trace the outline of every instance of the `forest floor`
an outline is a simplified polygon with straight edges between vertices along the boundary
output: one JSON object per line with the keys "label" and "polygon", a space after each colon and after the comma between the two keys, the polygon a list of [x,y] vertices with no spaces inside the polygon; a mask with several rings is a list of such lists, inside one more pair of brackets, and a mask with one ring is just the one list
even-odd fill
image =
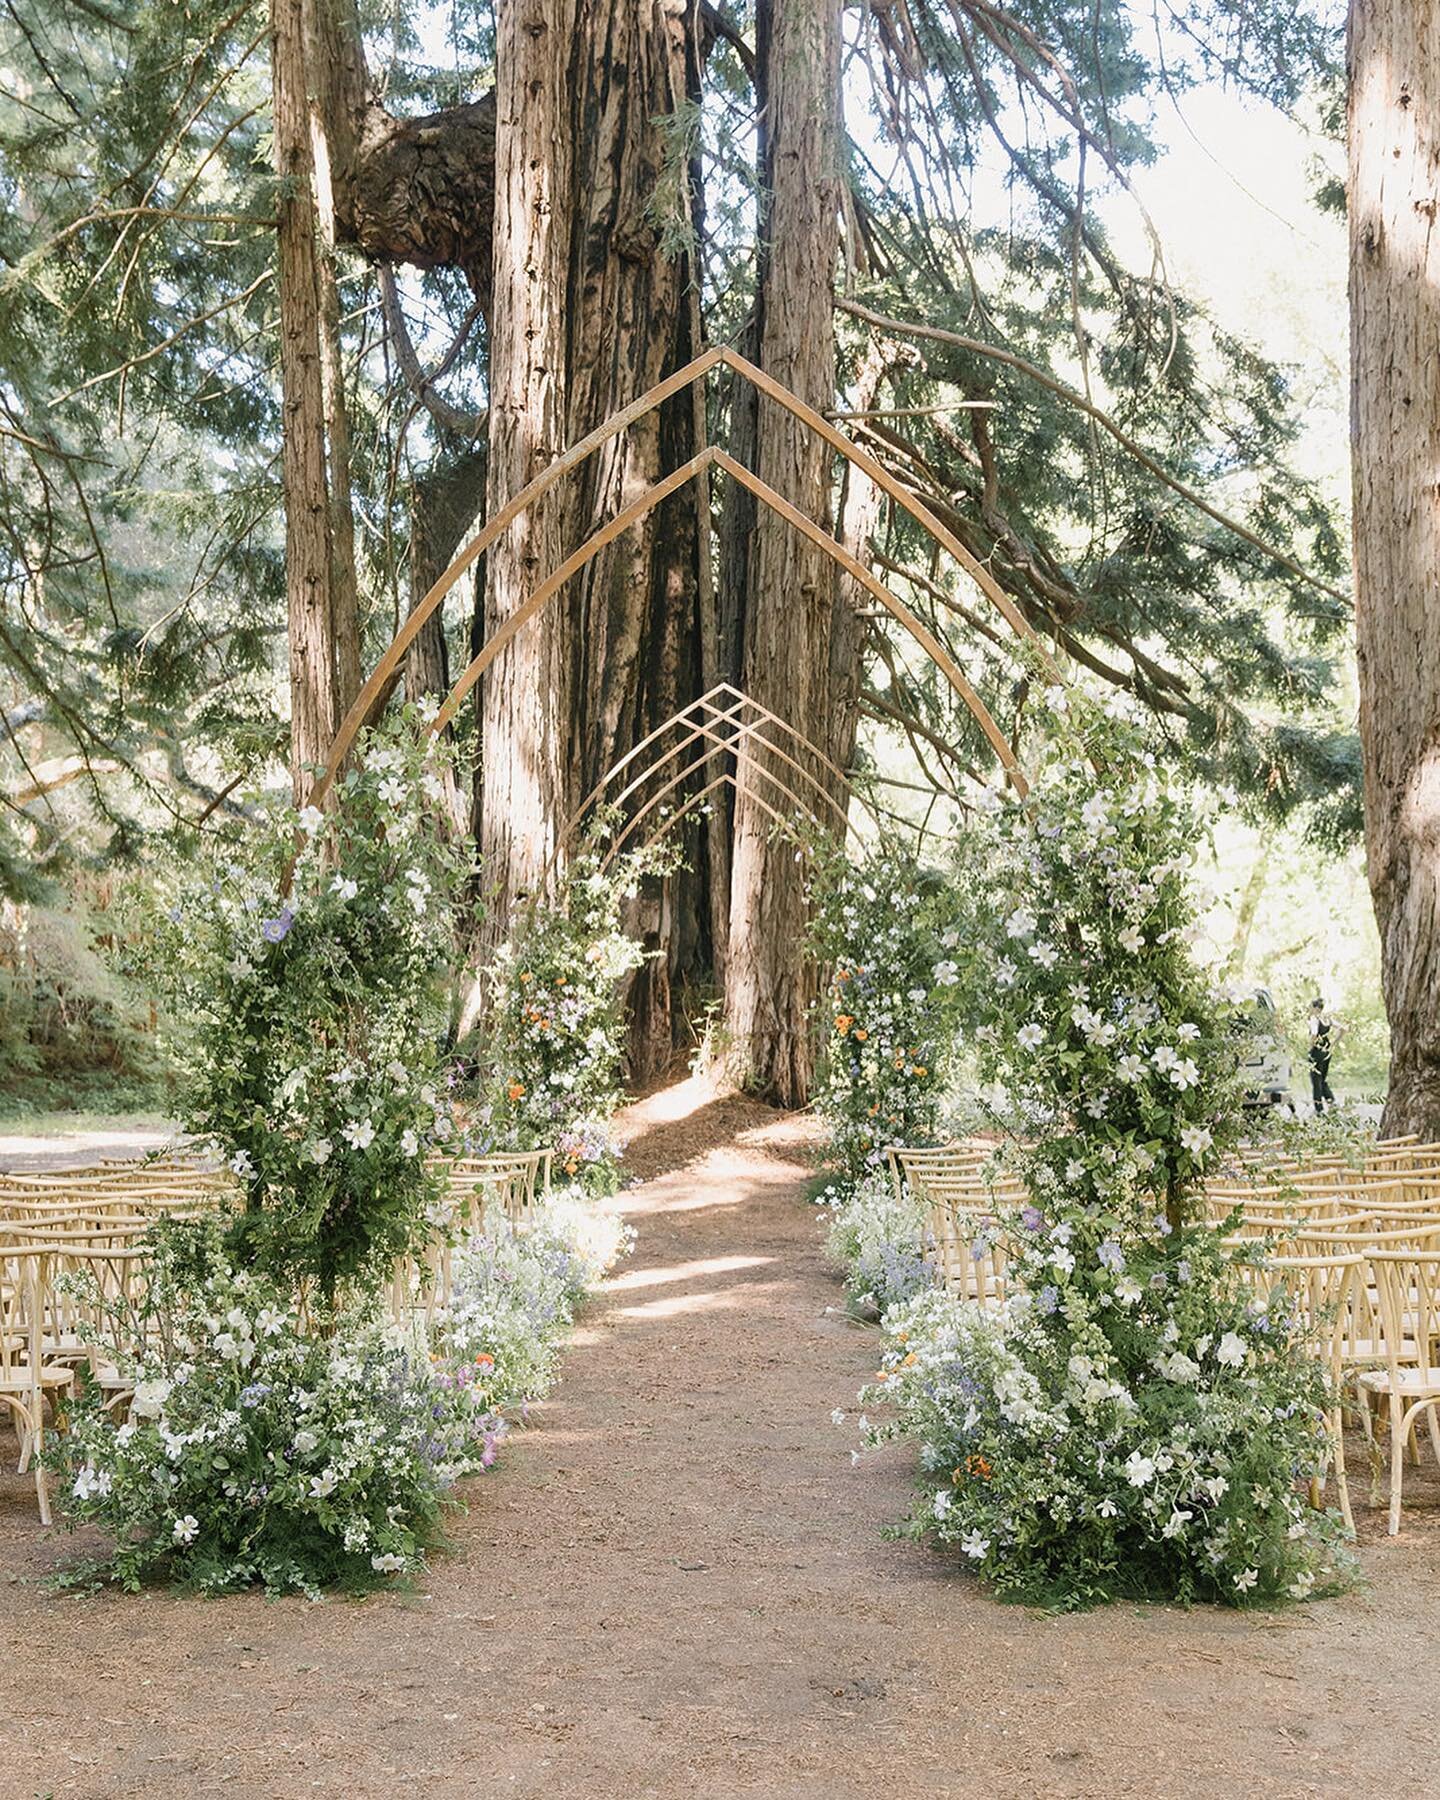
{"label": "forest floor", "polygon": [[907,1506],[908,1460],[898,1449],[851,1467],[849,1430],[829,1421],[874,1367],[876,1333],[847,1319],[804,1193],[814,1146],[810,1122],[685,1084],[643,1100],[625,1114],[639,1250],[604,1286],[575,1332],[561,1386],[480,1483],[420,1591],[320,1604],[249,1597],[209,1602],[162,1592],[58,1598],[43,1585],[68,1542],[37,1527],[31,1481],[14,1476],[10,1439],[0,1440],[0,1602],[7,1687],[0,1738],[0,1796],[116,1796],[532,1796],[563,1800],[848,1800],[874,1796],[1295,1796],[1436,1792],[1434,1629],[1440,1595],[1440,1487],[1416,1470],[1401,1538],[1385,1539],[1383,1513],[1358,1506],[1366,1584],[1356,1595],[1270,1614],[1128,1606],[1057,1618],[994,1602],[948,1558],[881,1533]]}

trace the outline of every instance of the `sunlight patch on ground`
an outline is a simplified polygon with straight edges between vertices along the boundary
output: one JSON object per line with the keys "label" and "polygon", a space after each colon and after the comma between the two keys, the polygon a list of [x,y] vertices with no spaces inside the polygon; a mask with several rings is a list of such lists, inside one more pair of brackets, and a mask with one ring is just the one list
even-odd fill
{"label": "sunlight patch on ground", "polygon": [[660,1268],[630,1270],[611,1278],[604,1284],[607,1291],[622,1291],[662,1285],[767,1265],[775,1259],[767,1256],[742,1256],[738,1255],[702,1259]]}
{"label": "sunlight patch on ground", "polygon": [[696,1294],[669,1296],[632,1306],[617,1308],[611,1316],[643,1321],[677,1317],[689,1313],[729,1310],[754,1305],[758,1295],[772,1290],[773,1284],[767,1284],[762,1288],[731,1288],[724,1291],[711,1290]]}

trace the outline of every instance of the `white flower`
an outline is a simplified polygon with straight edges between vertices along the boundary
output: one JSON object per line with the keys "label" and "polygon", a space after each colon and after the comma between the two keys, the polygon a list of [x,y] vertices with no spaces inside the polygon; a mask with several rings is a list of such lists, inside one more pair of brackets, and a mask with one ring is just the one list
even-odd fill
{"label": "white flower", "polygon": [[831,1423],[836,1426],[841,1426],[845,1424],[847,1415],[843,1408],[836,1407],[831,1414]]}
{"label": "white flower", "polygon": [[1045,942],[1037,942],[1029,947],[1029,954],[1034,961],[1047,970],[1053,969],[1058,959],[1058,953],[1052,944]]}
{"label": "white flower", "polygon": [[1183,1091],[1196,1085],[1199,1078],[1198,1066],[1192,1058],[1178,1059],[1175,1065],[1169,1072],[1172,1083],[1179,1089]]}
{"label": "white flower", "polygon": [[231,1171],[243,1179],[247,1179],[255,1175],[255,1167],[248,1153],[243,1149],[236,1152],[231,1158],[228,1165]]}
{"label": "white flower", "polygon": [[1291,1597],[1300,1600],[1307,1598],[1313,1588],[1315,1579],[1313,1572],[1307,1570],[1301,1572],[1287,1590]]}
{"label": "white flower", "polygon": [[375,1129],[372,1121],[368,1117],[358,1122],[353,1121],[343,1127],[341,1135],[353,1149],[363,1151],[373,1143],[375,1136]]}
{"label": "white flower", "polygon": [[1116,1074],[1119,1080],[1128,1084],[1137,1083],[1143,1079],[1145,1070],[1143,1060],[1135,1053],[1126,1053],[1119,1058],[1116,1064]]}
{"label": "white flower", "polygon": [[932,972],[934,982],[939,986],[955,985],[959,979],[957,964],[952,960],[943,960],[935,965]]}
{"label": "white flower", "polygon": [[320,1475],[312,1477],[310,1481],[310,1490],[311,1496],[318,1499],[327,1497],[338,1484],[338,1475],[333,1466],[327,1466]]}
{"label": "white flower", "polygon": [[1032,1022],[1024,1026],[1017,1032],[1016,1041],[1021,1048],[1027,1051],[1036,1051],[1045,1040],[1044,1030],[1037,1024]]}
{"label": "white flower", "polygon": [[1025,938],[1033,935],[1037,927],[1037,922],[1034,916],[1023,907],[1019,907],[1009,917],[1006,922],[1006,931],[1011,938]]}
{"label": "white flower", "polygon": [[1008,957],[1002,957],[996,963],[994,977],[997,986],[1003,989],[1013,986],[1017,978],[1018,972],[1016,964]]}
{"label": "white flower", "polygon": [[1238,1333],[1232,1331],[1226,1333],[1221,1339],[1216,1351],[1217,1360],[1223,1365],[1237,1368],[1243,1364],[1248,1354],[1248,1350],[1244,1340]]}
{"label": "white flower", "polygon": [[193,1542],[199,1533],[199,1523],[194,1515],[187,1514],[183,1517],[175,1520],[172,1530],[173,1541],[178,1544],[187,1545]]}
{"label": "white flower", "polygon": [[347,902],[357,897],[359,891],[358,884],[352,879],[341,874],[336,874],[331,885],[331,891],[339,897],[342,901]]}
{"label": "white flower", "polygon": [[1185,1526],[1193,1516],[1191,1512],[1177,1508],[1171,1514],[1162,1531],[1162,1537],[1167,1539],[1176,1537],[1182,1533]]}
{"label": "white flower", "polygon": [[1108,1496],[1100,1502],[1097,1512],[1100,1518],[1111,1518],[1117,1516],[1119,1509],[1115,1501]]}
{"label": "white flower", "polygon": [[296,1454],[300,1456],[307,1456],[318,1446],[319,1438],[317,1434],[308,1428],[304,1428],[296,1433],[293,1442],[293,1447]]}
{"label": "white flower", "polygon": [[141,1419],[158,1417],[171,1391],[172,1383],[164,1378],[139,1381],[135,1387],[132,1399],[132,1412]]}
{"label": "white flower", "polygon": [[406,798],[406,786],[396,775],[388,775],[378,786],[378,796],[382,802],[388,806],[399,806]]}
{"label": "white flower", "polygon": [[333,1152],[333,1143],[327,1136],[312,1142],[308,1147],[307,1154],[312,1162],[317,1165],[324,1165],[329,1159]]}
{"label": "white flower", "polygon": [[1067,1248],[1062,1245],[1051,1251],[1048,1259],[1052,1267],[1062,1274],[1068,1274],[1074,1271],[1076,1260],[1074,1254]]}
{"label": "white flower", "polygon": [[990,1540],[984,1537],[980,1533],[972,1531],[960,1540],[960,1547],[963,1553],[973,1560],[982,1560],[990,1549]]}
{"label": "white flower", "polygon": [[401,1153],[407,1158],[413,1158],[419,1153],[420,1145],[419,1137],[413,1129],[407,1127],[401,1137]]}
{"label": "white flower", "polygon": [[935,1493],[933,1500],[933,1510],[936,1518],[943,1518],[949,1511],[954,1497],[950,1489],[941,1489]]}
{"label": "white flower", "polygon": [[1183,1126],[1179,1134],[1182,1146],[1192,1155],[1201,1155],[1213,1145],[1213,1135],[1209,1129],[1201,1126]]}
{"label": "white flower", "polygon": [[107,1470],[97,1470],[87,1462],[78,1472],[72,1485],[72,1494],[77,1499],[83,1501],[93,1496],[105,1497],[112,1491],[112,1474]]}
{"label": "white flower", "polygon": [[373,1554],[370,1560],[372,1569],[381,1573],[388,1573],[397,1572],[404,1569],[406,1565],[404,1556],[393,1553]]}
{"label": "white flower", "polygon": [[1251,1568],[1238,1573],[1234,1578],[1234,1584],[1237,1590],[1243,1593],[1255,1587],[1258,1581],[1258,1570]]}
{"label": "white flower", "polygon": [[1138,1303],[1142,1296],[1142,1288],[1131,1276],[1126,1275],[1115,1286],[1115,1297],[1122,1305],[1132,1306]]}
{"label": "white flower", "polygon": [[1132,956],[1138,956],[1144,949],[1144,936],[1134,925],[1125,928],[1119,933],[1117,939],[1122,949]]}
{"label": "white flower", "polygon": [[1124,1472],[1129,1483],[1134,1487],[1139,1488],[1147,1485],[1153,1480],[1156,1473],[1155,1461],[1136,1450],[1131,1452],[1124,1465]]}
{"label": "white flower", "polygon": [[1179,1062],[1178,1054],[1172,1046],[1166,1045],[1160,1045],[1152,1052],[1151,1061],[1157,1070],[1163,1072],[1173,1070]]}
{"label": "white flower", "polygon": [[324,815],[319,809],[312,805],[308,805],[299,812],[298,823],[300,827],[307,835],[312,836],[320,830],[324,823]]}

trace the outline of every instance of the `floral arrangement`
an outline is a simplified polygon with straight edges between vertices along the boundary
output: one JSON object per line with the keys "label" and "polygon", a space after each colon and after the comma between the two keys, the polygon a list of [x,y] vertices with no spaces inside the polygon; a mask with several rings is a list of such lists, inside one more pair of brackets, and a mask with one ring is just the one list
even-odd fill
{"label": "floral arrangement", "polygon": [[614,1189],[618,1163],[609,1123],[620,1101],[624,1045],[623,982],[643,961],[643,949],[621,928],[622,907],[634,895],[645,868],[637,859],[620,858],[612,870],[602,870],[597,856],[588,853],[572,866],[557,906],[534,906],[485,973],[490,995],[477,1042],[471,1048],[481,1074],[481,1094],[473,1129],[489,1148],[554,1146],[559,1172],[594,1190]]}
{"label": "floral arrangement", "polygon": [[853,1307],[873,1318],[931,1286],[934,1277],[922,1254],[927,1210],[908,1187],[895,1185],[887,1174],[866,1175],[847,1192],[831,1187],[819,1197],[828,1205],[826,1247],[830,1259],[844,1270],[847,1294]]}
{"label": "floral arrangement", "polygon": [[443,798],[444,745],[420,735],[418,716],[409,708],[393,724],[366,735],[338,783],[334,813],[271,806],[245,839],[212,858],[160,900],[144,934],[144,964],[179,1023],[177,1052],[182,1116],[190,1130],[217,1145],[242,1184],[244,1202],[231,1231],[233,1254],[282,1283],[318,1281],[329,1295],[345,1282],[383,1280],[393,1259],[413,1243],[434,1192],[425,1159],[453,1135],[448,1083],[441,1061],[453,898],[465,864],[433,826]]}
{"label": "floral arrangement", "polygon": [[1326,1376],[1305,1349],[1283,1297],[1262,1303],[1191,1202],[1197,1182],[1238,1128],[1234,1038],[1228,1010],[1189,954],[1192,914],[1185,876],[1197,828],[1182,799],[1129,723],[1086,711],[1059,731],[1025,802],[997,801],[959,848],[965,867],[987,872],[969,891],[965,979],[975,1007],[984,1103],[1033,1199],[1015,1216],[975,1220],[976,1238],[1006,1241],[1013,1298],[1000,1310],[928,1293],[892,1309],[884,1322],[889,1347],[863,1403],[895,1408],[867,1439],[903,1436],[919,1442],[921,1496],[910,1525],[953,1545],[1000,1590],[1067,1607],[1132,1593],[1241,1602],[1303,1595],[1344,1577],[1338,1522],[1303,1505],[1298,1489],[1324,1463]]}
{"label": "floral arrangement", "polygon": [[69,1580],[111,1579],[130,1590],[157,1573],[214,1594],[257,1584],[274,1593],[360,1585],[420,1568],[454,1480],[489,1465],[505,1429],[481,1384],[448,1379],[364,1312],[341,1312],[317,1335],[273,1283],[209,1258],[210,1273],[197,1283],[162,1244],[134,1367],[134,1402],[121,1423],[92,1384],[85,1384],[54,1451],[64,1478],[67,1523],[99,1525],[113,1541],[108,1555],[82,1565]]}
{"label": "floral arrangement", "polygon": [[571,1191],[546,1203],[533,1223],[521,1231],[503,1219],[488,1221],[485,1230],[465,1236],[452,1258],[452,1299],[431,1326],[432,1351],[444,1379],[473,1383],[493,1414],[520,1413],[549,1392],[555,1380],[561,1343],[585,1294],[630,1247],[634,1234],[616,1215]]}
{"label": "floral arrangement", "polygon": [[882,1166],[886,1145],[934,1143],[955,1057],[964,997],[957,959],[960,936],[956,893],[939,872],[923,869],[891,843],[877,844],[858,865],[819,860],[811,884],[811,951],[827,974],[820,1003],[824,1045],[813,1101],[827,1128],[835,1182],[842,1194]]}

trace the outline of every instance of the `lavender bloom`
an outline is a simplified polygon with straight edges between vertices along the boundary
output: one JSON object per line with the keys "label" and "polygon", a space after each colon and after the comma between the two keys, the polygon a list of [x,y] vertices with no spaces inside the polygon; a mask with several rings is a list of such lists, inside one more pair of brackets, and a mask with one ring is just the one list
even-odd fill
{"label": "lavender bloom", "polygon": [[1053,1285],[1047,1284],[1041,1288],[1037,1298],[1037,1305],[1042,1313],[1048,1315],[1054,1314],[1058,1307],[1058,1289]]}
{"label": "lavender bloom", "polygon": [[1116,1273],[1123,1271],[1125,1264],[1125,1256],[1119,1243],[1113,1240],[1106,1240],[1100,1244],[1097,1254],[1100,1265]]}
{"label": "lavender bloom", "polygon": [[1023,1227],[1032,1232],[1037,1232],[1042,1229],[1044,1222],[1043,1215],[1039,1209],[1033,1205],[1028,1205],[1023,1208],[1020,1216]]}
{"label": "lavender bloom", "polygon": [[279,943],[285,938],[294,922],[295,914],[288,905],[283,905],[276,915],[262,922],[262,935],[266,942],[273,944]]}

